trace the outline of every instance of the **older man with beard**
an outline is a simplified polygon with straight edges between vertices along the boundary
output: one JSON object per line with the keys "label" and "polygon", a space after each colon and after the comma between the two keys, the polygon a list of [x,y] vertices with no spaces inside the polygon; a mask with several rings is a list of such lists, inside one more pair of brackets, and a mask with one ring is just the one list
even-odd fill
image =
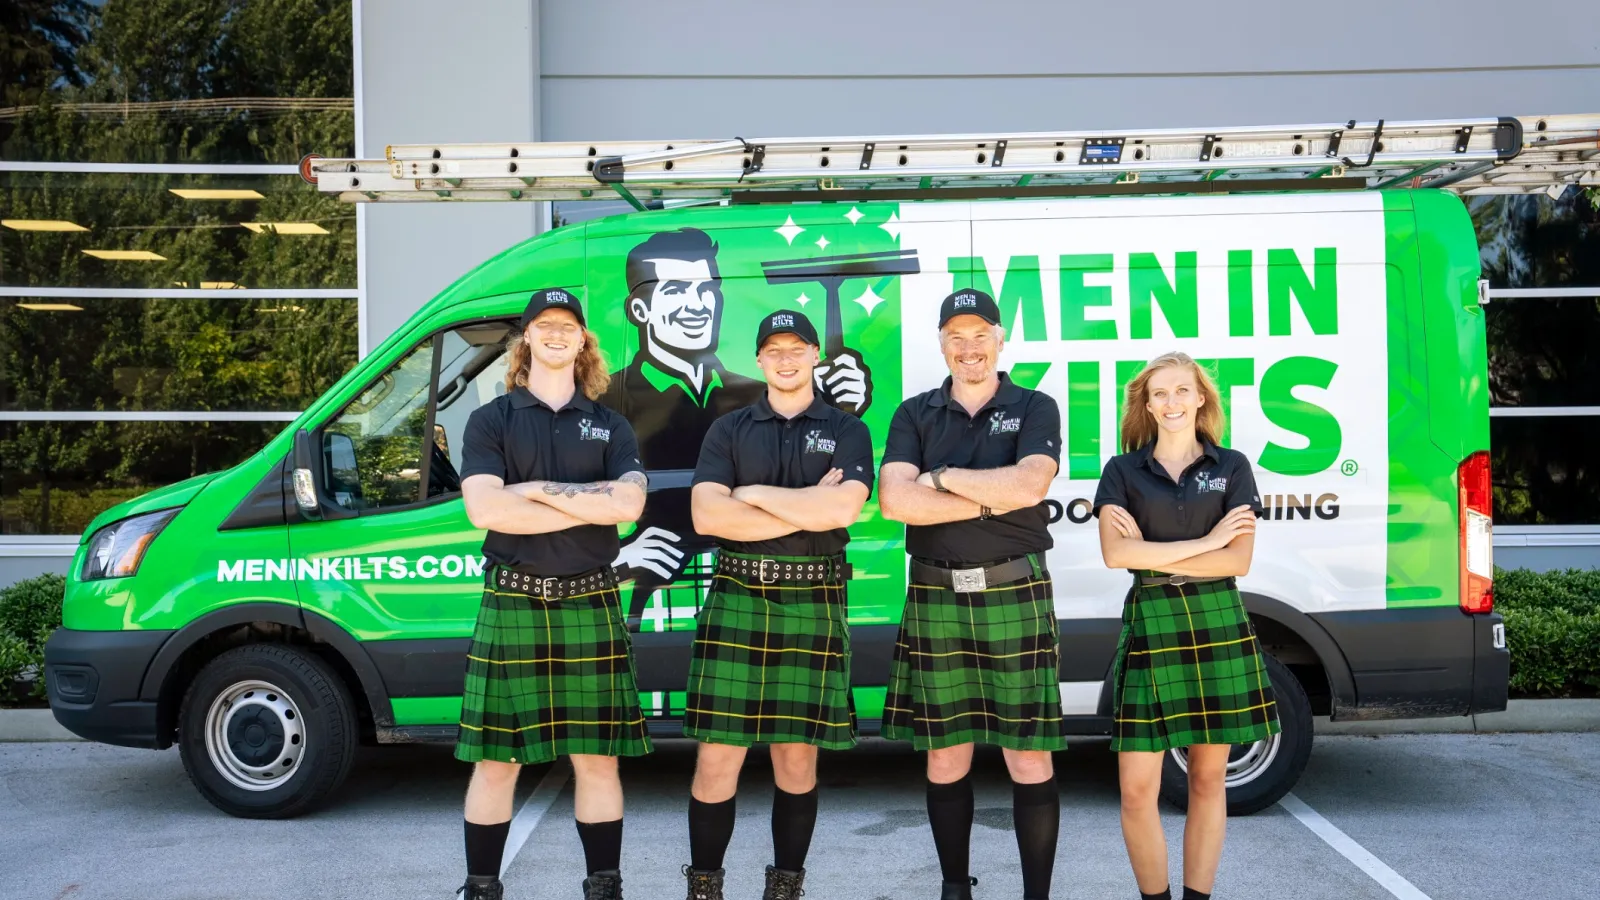
{"label": "older man with beard", "polygon": [[969,859],[974,800],[969,774],[975,743],[1000,745],[1013,783],[1015,832],[1021,858],[1024,898],[1047,899],[1057,843],[1060,804],[1050,753],[1064,748],[1058,678],[1058,626],[1044,554],[1052,545],[1044,497],[1060,461],[1060,414],[1053,398],[1017,385],[995,368],[1005,340],[997,303],[985,292],[966,288],[948,295],[941,305],[938,340],[951,375],[942,386],[904,401],[893,418],[880,472],[880,505],[884,516],[907,524],[906,547],[911,557],[909,591],[894,654],[882,735],[927,750],[927,806],[943,877],[942,900],[972,900]]}

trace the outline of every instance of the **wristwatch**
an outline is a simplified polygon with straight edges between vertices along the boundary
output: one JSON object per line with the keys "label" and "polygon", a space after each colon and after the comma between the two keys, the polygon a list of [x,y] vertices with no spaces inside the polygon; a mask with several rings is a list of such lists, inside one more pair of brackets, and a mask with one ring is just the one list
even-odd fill
{"label": "wristwatch", "polygon": [[980,506],[980,519],[986,520],[991,518],[993,513],[991,508],[986,506]]}
{"label": "wristwatch", "polygon": [[942,485],[941,474],[948,468],[947,464],[935,468],[930,473],[933,486],[937,491],[948,493],[948,489]]}

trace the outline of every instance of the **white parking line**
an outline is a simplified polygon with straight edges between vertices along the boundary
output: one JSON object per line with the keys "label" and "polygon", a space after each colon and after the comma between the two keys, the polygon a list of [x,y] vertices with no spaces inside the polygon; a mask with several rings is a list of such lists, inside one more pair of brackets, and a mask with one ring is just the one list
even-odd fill
{"label": "white parking line", "polygon": [[512,820],[500,872],[502,878],[529,837],[537,827],[545,814],[562,791],[572,773],[570,765],[566,758],[561,758],[552,765]]}
{"label": "white parking line", "polygon": [[1290,792],[1279,801],[1280,805],[1326,843],[1367,874],[1392,895],[1400,900],[1431,900],[1431,898]]}

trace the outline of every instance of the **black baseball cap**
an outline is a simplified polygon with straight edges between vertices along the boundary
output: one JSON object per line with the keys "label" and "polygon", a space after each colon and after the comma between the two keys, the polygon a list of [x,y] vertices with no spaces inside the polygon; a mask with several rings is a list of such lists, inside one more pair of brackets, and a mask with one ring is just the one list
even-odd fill
{"label": "black baseball cap", "polygon": [[817,333],[813,325],[803,313],[793,310],[783,309],[771,313],[764,317],[757,333],[756,348],[758,354],[767,339],[776,334],[791,333],[814,346],[820,346]]}
{"label": "black baseball cap", "polygon": [[587,327],[583,311],[576,297],[563,288],[550,288],[537,291],[532,294],[521,319],[521,327],[525,330],[530,323],[546,309],[555,308],[567,309],[575,316],[580,326]]}
{"label": "black baseball cap", "polygon": [[964,288],[949,294],[942,302],[940,308],[939,327],[941,328],[951,319],[960,315],[975,315],[994,325],[1000,325],[1000,312],[996,302],[988,293],[972,288]]}

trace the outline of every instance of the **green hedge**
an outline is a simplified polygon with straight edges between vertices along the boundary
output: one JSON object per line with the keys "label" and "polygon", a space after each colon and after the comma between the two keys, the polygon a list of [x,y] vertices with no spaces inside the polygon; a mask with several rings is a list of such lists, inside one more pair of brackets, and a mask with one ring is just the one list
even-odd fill
{"label": "green hedge", "polygon": [[1590,696],[1600,693],[1600,570],[1573,570],[1543,572],[1498,569],[1495,582],[1495,607],[1506,619],[1507,640],[1512,658],[1510,690],[1513,697],[1545,697]]}
{"label": "green hedge", "polygon": [[[42,701],[46,698],[43,671],[44,645],[51,632],[61,624],[65,579],[61,575],[48,574],[22,581],[0,591],[0,705],[9,705],[25,700]],[[24,688],[19,682],[26,677],[32,677],[31,686]]]}

